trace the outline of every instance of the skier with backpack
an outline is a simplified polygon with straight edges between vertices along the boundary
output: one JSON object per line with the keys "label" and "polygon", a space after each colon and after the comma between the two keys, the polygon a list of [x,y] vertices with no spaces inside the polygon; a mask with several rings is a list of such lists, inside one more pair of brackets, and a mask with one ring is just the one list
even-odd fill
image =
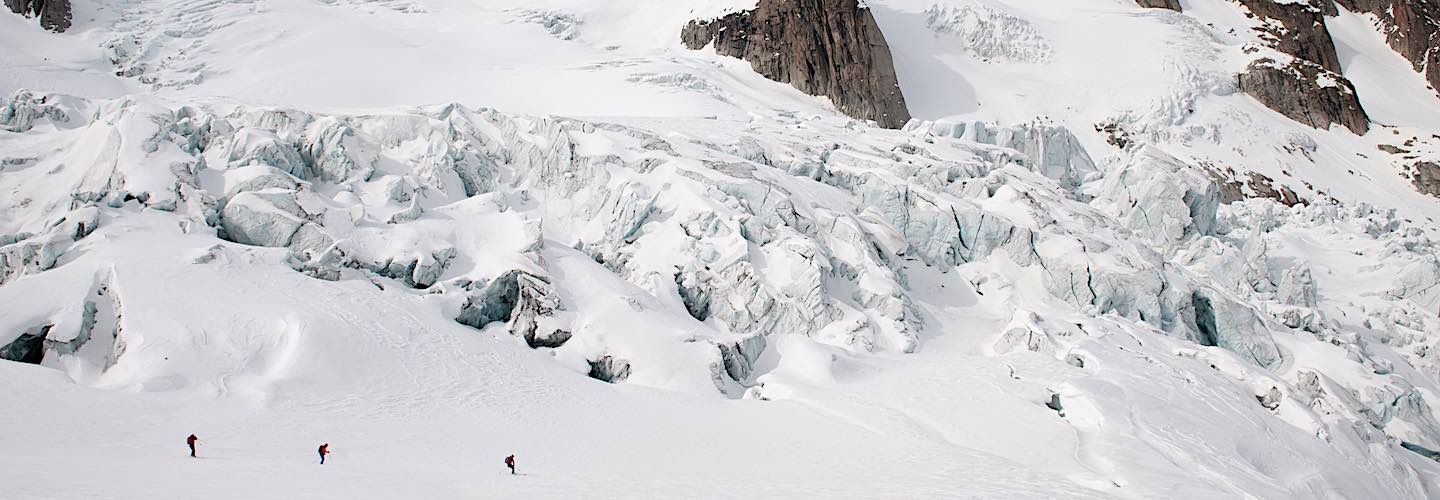
{"label": "skier with backpack", "polygon": [[199,440],[197,436],[192,434],[187,437],[186,441],[188,446],[190,450],[190,455],[193,459],[197,457],[196,452],[196,442]]}
{"label": "skier with backpack", "polygon": [[508,456],[504,459],[505,465],[511,470],[512,475],[516,474],[515,463],[514,458],[516,457],[512,454]]}
{"label": "skier with backpack", "polygon": [[324,443],[318,448],[318,452],[320,459],[320,464],[324,465],[325,457],[329,453],[328,448],[328,443]]}

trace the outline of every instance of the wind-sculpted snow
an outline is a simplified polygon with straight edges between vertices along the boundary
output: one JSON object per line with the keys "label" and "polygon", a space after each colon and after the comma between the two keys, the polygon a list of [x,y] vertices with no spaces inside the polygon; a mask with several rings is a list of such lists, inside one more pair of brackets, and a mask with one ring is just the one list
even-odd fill
{"label": "wind-sculpted snow", "polygon": [[[1209,171],[1154,146],[1134,145],[1098,164],[1069,130],[1051,125],[913,122],[902,131],[881,131],[841,119],[782,118],[780,123],[597,121],[511,115],[453,105],[372,114],[328,115],[292,109],[189,105],[135,98],[101,101],[25,92],[4,101],[0,189],[13,194],[0,210],[0,301],[30,293],[24,313],[0,318],[0,344],[7,356],[59,368],[76,381],[152,391],[185,389],[195,379],[253,374],[263,381],[289,354],[259,354],[240,368],[202,365],[160,378],[136,375],[161,352],[136,348],[180,334],[153,309],[164,293],[206,294],[179,279],[144,284],[129,253],[112,250],[136,230],[184,240],[180,261],[146,260],[142,268],[225,274],[241,265],[292,276],[342,297],[368,289],[404,295],[417,318],[444,322],[476,336],[510,335],[577,377],[741,398],[780,400],[858,360],[917,357],[958,323],[974,322],[982,353],[1024,365],[1036,404],[1093,450],[1076,457],[1090,472],[1066,472],[1087,485],[1116,471],[1110,464],[1175,461],[1174,452],[1135,451],[1131,429],[1173,446],[1193,446],[1163,433],[1171,418],[1213,427],[1230,418],[1260,419],[1266,446],[1319,457],[1305,471],[1361,470],[1392,483],[1332,480],[1337,492],[1422,492],[1399,439],[1432,450],[1440,445],[1433,409],[1440,368],[1432,353],[1440,326],[1440,263],[1425,231],[1387,211],[1326,200],[1289,207],[1264,198],[1221,205],[1221,188]],[[1195,415],[1137,412],[1153,386],[1134,384],[1144,369],[1169,373],[1196,392]],[[1252,474],[1232,460],[1271,463],[1264,453],[1246,449],[1200,459],[1215,478]],[[287,315],[316,314],[303,296],[264,298]],[[945,301],[968,296],[995,320],[968,319]],[[382,319],[341,307],[332,313],[381,330]],[[291,327],[258,326],[278,339],[292,338]],[[1273,491],[1309,491],[1285,478]]]}

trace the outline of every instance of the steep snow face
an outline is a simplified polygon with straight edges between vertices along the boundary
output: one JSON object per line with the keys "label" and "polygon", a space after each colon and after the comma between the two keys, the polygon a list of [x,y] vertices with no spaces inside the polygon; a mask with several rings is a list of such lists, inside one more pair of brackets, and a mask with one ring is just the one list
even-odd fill
{"label": "steep snow face", "polygon": [[[0,15],[0,425],[26,430],[0,455],[0,470],[25,470],[32,481],[6,485],[5,496],[148,498],[203,490],[222,497],[573,497],[1424,498],[1440,495],[1440,468],[1422,452],[1440,449],[1440,264],[1431,201],[1399,171],[1435,154],[1426,114],[1405,111],[1403,97],[1419,90],[1399,79],[1380,35],[1342,12],[1339,58],[1364,97],[1374,84],[1412,93],[1368,92],[1392,122],[1359,137],[1301,127],[1231,91],[1251,22],[1228,1],[1185,2],[1185,14],[1142,9],[1130,2],[868,0],[893,48],[913,113],[933,119],[883,131],[838,115],[828,103],[759,77],[741,62],[679,47],[679,27],[753,2],[178,1],[76,2],[75,26],[63,37]],[[179,464],[187,433],[203,438],[198,463]],[[322,475],[307,464],[313,445],[334,445]],[[500,458],[515,452],[527,478],[501,476]]]}

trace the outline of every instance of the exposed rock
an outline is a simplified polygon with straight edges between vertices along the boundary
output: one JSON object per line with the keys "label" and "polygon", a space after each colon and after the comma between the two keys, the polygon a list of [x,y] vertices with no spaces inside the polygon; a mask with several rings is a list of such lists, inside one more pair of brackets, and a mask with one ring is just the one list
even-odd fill
{"label": "exposed rock", "polygon": [[1255,172],[1245,172],[1243,175],[1226,166],[1223,170],[1213,165],[1207,164],[1203,167],[1215,181],[1220,189],[1220,202],[1224,205],[1251,198],[1267,198],[1275,200],[1287,206],[1293,206],[1308,202],[1300,197],[1291,189],[1283,185],[1275,185],[1274,180],[1268,176]]}
{"label": "exposed rock", "polygon": [[1379,19],[1388,43],[1395,51],[1411,62],[1415,70],[1422,73],[1433,89],[1440,89],[1440,4],[1432,0],[1334,0],[1340,5],[1351,11],[1371,13]]}
{"label": "exposed rock", "polygon": [[1173,10],[1177,12],[1183,10],[1178,0],[1136,0],[1138,5],[1145,8],[1159,8]]}
{"label": "exposed rock", "polygon": [[1294,191],[1285,186],[1276,187],[1272,178],[1255,172],[1248,172],[1246,185],[1256,197],[1273,199],[1287,206],[1293,206],[1307,202],[1303,199],[1299,198]]}
{"label": "exposed rock", "polygon": [[1337,73],[1327,70],[1312,62],[1297,59],[1286,65],[1269,58],[1263,58],[1252,63],[1245,72],[1236,77],[1239,90],[1254,97],[1264,105],[1296,121],[1318,129],[1328,129],[1331,124],[1339,124],[1360,135],[1368,131],[1369,121],[1352,84]]}
{"label": "exposed rock", "polygon": [[1410,151],[1401,148],[1393,145],[1385,144],[1380,144],[1376,146],[1378,150],[1391,154],[1408,154]]}
{"label": "exposed rock", "polygon": [[1339,73],[1342,69],[1333,39],[1325,22],[1324,15],[1335,8],[1330,0],[1239,0],[1254,15],[1261,24],[1257,31],[1270,47],[1300,59],[1316,63],[1328,71]]}
{"label": "exposed rock", "polygon": [[1324,14],[1334,11],[1334,4],[1329,0],[1312,1],[1240,0],[1261,25],[1256,29],[1267,46],[1294,58],[1288,61],[1268,56],[1257,59],[1238,77],[1237,88],[1252,96],[1268,107],[1294,120],[1316,128],[1328,128],[1333,123],[1341,124],[1360,136],[1368,130],[1369,120],[1358,99],[1353,85],[1340,73],[1342,69],[1333,39],[1324,21]]}
{"label": "exposed rock", "polygon": [[63,32],[71,26],[72,14],[69,0],[5,0],[5,4],[12,12],[29,17],[38,17],[43,28],[57,32]]}
{"label": "exposed rock", "polygon": [[1408,175],[1416,189],[1425,194],[1433,196],[1440,197],[1440,164],[1433,162],[1424,161],[1415,163],[1407,172]]}
{"label": "exposed rock", "polygon": [[718,54],[744,59],[760,74],[773,80],[790,84],[805,93],[830,97],[839,110],[853,117],[874,121],[884,128],[900,128],[910,117],[898,83],[888,45],[870,11],[855,0],[760,0],[755,9],[728,15],[718,19],[692,21],[682,30],[681,37],[687,48],[698,50],[712,43]]}

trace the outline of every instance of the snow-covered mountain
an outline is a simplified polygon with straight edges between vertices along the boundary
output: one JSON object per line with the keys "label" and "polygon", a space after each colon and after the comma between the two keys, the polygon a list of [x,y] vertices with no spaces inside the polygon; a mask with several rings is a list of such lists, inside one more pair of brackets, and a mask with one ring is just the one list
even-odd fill
{"label": "snow-covered mountain", "polygon": [[[1423,0],[50,0],[7,2],[0,29],[0,421],[0,498],[506,498],[1440,498],[1440,359],[1440,197],[1440,7]],[[513,452],[523,476],[513,478],[500,461]],[[321,467],[313,450],[327,441],[335,454]],[[183,445],[191,432],[201,437],[198,460]]]}

